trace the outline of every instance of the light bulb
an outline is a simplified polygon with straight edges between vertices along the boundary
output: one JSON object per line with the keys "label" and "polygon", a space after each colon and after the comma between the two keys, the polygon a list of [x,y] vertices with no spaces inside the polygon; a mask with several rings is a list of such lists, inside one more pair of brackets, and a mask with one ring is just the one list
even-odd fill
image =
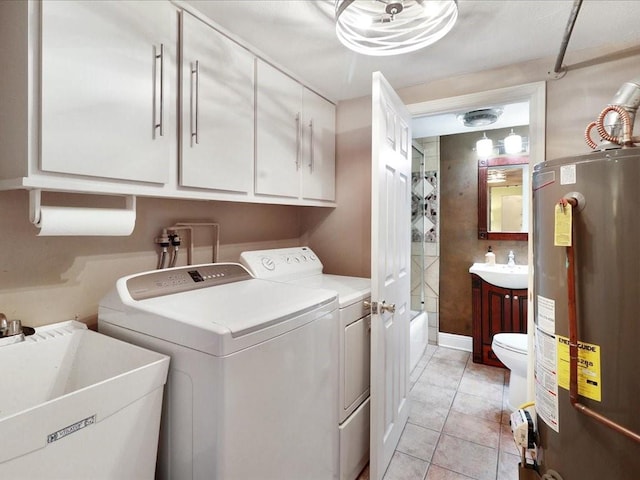
{"label": "light bulb", "polygon": [[478,158],[488,158],[493,152],[493,144],[492,140],[486,137],[486,133],[483,133],[483,138],[476,142],[476,150]]}
{"label": "light bulb", "polygon": [[522,152],[522,137],[514,133],[512,128],[510,133],[504,140],[505,152],[508,154],[514,154]]}

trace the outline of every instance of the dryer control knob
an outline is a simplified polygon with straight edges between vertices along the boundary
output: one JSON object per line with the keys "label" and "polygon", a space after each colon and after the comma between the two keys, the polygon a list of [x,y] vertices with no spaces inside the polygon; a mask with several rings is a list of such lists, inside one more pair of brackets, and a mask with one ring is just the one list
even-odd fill
{"label": "dryer control knob", "polygon": [[261,261],[262,264],[264,268],[272,272],[275,268],[275,262],[269,257],[263,257]]}

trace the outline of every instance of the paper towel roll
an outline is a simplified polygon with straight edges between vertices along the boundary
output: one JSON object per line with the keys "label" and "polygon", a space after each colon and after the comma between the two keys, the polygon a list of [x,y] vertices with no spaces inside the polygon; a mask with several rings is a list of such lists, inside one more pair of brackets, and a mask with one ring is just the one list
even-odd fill
{"label": "paper towel roll", "polygon": [[136,214],[135,209],[86,208],[48,206],[40,206],[40,221],[35,225],[40,229],[39,236],[127,236],[131,234],[135,226]]}

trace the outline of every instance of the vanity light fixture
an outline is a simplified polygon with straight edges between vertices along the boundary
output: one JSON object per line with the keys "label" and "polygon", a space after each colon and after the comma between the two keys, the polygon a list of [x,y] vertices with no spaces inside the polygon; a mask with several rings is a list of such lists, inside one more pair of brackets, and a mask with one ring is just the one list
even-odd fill
{"label": "vanity light fixture", "polygon": [[516,154],[522,152],[522,137],[514,133],[512,128],[510,133],[504,140],[504,146],[506,154]]}
{"label": "vanity light fixture", "polygon": [[487,138],[486,133],[483,133],[483,138],[482,138],[476,142],[476,153],[479,158],[488,158],[493,152],[493,142],[491,139]]}
{"label": "vanity light fixture", "polygon": [[458,16],[457,0],[335,0],[336,34],[341,43],[350,49],[358,53],[375,56],[387,56],[412,52],[434,43],[443,37],[453,28]]}

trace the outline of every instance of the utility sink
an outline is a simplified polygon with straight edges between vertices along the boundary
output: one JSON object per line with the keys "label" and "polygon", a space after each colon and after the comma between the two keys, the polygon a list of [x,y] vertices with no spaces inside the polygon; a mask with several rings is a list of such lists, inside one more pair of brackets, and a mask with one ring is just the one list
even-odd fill
{"label": "utility sink", "polygon": [[69,321],[38,328],[22,342],[0,347],[0,364],[3,370],[0,385],[0,478],[27,478],[31,479],[62,478],[68,479],[153,478],[155,466],[163,390],[168,371],[169,357],[112,338],[90,330],[82,323]]}
{"label": "utility sink", "polygon": [[528,265],[513,265],[499,264],[491,265],[483,263],[475,263],[469,268],[469,272],[477,275],[487,282],[499,287],[517,289],[523,289],[528,288]]}

